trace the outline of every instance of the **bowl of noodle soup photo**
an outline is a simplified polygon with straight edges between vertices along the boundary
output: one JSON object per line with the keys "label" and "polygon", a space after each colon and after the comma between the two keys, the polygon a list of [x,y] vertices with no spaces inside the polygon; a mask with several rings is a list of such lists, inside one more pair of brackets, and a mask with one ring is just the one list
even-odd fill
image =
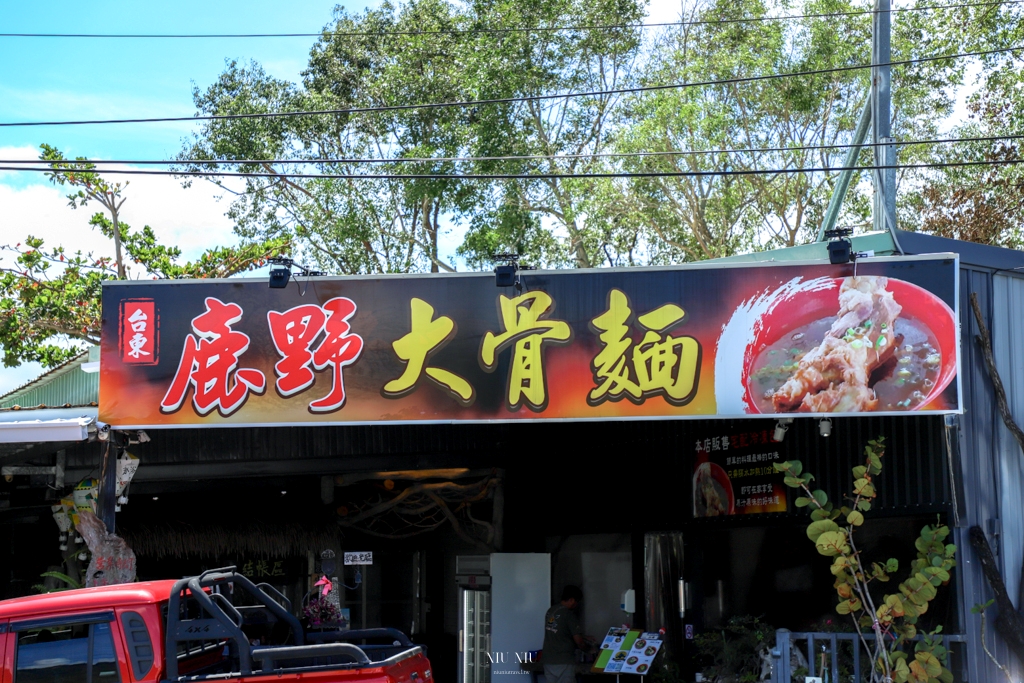
{"label": "bowl of noodle soup photo", "polygon": [[807,413],[898,412],[944,407],[932,405],[957,375],[956,318],[949,306],[934,294],[914,284],[894,278],[864,275],[855,277],[821,279],[808,284],[776,302],[755,322],[751,341],[747,345],[743,360],[744,401],[748,412],[768,414]]}
{"label": "bowl of noodle soup photo", "polygon": [[731,482],[725,470],[719,465],[709,462],[704,462],[697,466],[693,479],[694,517],[711,517],[735,514],[735,507],[734,494]]}

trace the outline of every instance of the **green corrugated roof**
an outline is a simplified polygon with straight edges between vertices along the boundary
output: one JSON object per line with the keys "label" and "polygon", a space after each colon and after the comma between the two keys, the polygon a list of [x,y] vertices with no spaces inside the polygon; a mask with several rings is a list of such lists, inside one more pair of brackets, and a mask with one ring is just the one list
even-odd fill
{"label": "green corrugated roof", "polygon": [[87,351],[65,363],[50,370],[24,385],[0,397],[0,409],[9,409],[16,406],[24,408],[43,406],[52,407],[88,405],[98,403],[99,372],[87,373],[80,368],[83,364],[98,359],[98,347],[92,347]]}
{"label": "green corrugated roof", "polygon": [[[756,252],[706,261],[703,263],[731,263],[781,261],[797,261],[828,260],[827,243],[823,241],[786,248]],[[868,252],[873,251],[875,256],[887,256],[897,253],[890,232],[880,231],[852,237],[853,250],[857,252]]]}

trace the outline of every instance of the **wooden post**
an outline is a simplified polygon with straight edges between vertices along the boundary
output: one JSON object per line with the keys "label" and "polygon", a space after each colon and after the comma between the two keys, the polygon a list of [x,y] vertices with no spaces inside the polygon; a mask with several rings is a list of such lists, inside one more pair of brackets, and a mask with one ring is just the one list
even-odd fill
{"label": "wooden post", "polygon": [[105,444],[101,472],[101,478],[98,505],[99,509],[99,516],[105,525],[109,533],[115,533],[115,516],[118,448],[115,444],[113,433]]}

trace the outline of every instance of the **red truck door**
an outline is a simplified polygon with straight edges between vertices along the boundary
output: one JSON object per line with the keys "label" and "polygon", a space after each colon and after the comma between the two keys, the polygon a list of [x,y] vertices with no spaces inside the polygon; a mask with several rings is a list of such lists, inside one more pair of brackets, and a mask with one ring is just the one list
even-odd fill
{"label": "red truck door", "polygon": [[43,615],[34,615],[30,618],[13,620],[6,625],[3,683],[39,683],[56,680],[66,683],[130,683],[122,644],[116,634],[113,610],[104,610]]}
{"label": "red truck door", "polygon": [[11,674],[13,663],[11,656],[12,649],[8,644],[8,640],[13,636],[9,631],[7,620],[0,621],[0,662],[2,662],[2,671],[0,671],[0,683],[11,683]]}

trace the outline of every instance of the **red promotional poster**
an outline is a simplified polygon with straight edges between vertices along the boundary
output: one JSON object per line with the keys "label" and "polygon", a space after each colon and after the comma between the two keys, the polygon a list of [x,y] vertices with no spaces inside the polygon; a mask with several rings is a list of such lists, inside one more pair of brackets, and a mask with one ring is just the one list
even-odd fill
{"label": "red promotional poster", "polygon": [[637,419],[846,414],[950,413],[960,411],[957,256],[945,255],[875,258],[842,265],[823,263],[697,264],[679,267],[521,272],[522,288],[497,286],[493,273],[298,278],[285,288],[269,288],[266,279],[109,282],[104,287],[99,419],[116,427],[288,425],[571,419]]}

